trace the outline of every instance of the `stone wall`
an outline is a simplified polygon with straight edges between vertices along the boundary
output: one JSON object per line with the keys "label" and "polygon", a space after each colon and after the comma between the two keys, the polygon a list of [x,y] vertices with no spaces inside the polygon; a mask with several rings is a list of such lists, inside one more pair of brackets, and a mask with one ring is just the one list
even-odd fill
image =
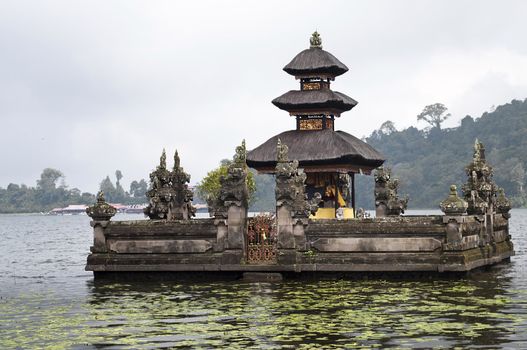
{"label": "stone wall", "polygon": [[[310,220],[309,216],[317,211],[320,195],[308,201],[305,191],[306,174],[298,168],[299,162],[288,159],[288,147],[278,139],[276,173],[276,240],[262,239],[262,246],[250,243],[251,252],[262,253],[272,249],[271,259],[248,259],[248,198],[246,154],[245,141],[238,148],[226,175],[220,178],[221,190],[210,202],[213,219],[190,219],[192,194],[186,185],[191,177],[183,171],[176,151],[173,171],[166,170],[166,153],[162,154],[159,166],[151,175],[153,189],[149,192],[151,202],[146,212],[152,220],[138,221],[110,221],[116,210],[105,201],[102,193],[98,194],[97,203],[86,210],[92,221],[94,241],[85,269],[96,272],[248,272],[252,271],[283,272],[314,272],[425,271],[433,272],[454,271],[468,271],[477,267],[498,263],[514,255],[508,224],[510,204],[492,181],[492,169],[485,161],[483,145],[476,140],[473,162],[467,167],[468,183],[463,187],[466,201],[458,197],[456,186],[451,185],[449,196],[439,205],[446,215],[418,216],[402,216],[408,199],[397,198],[397,180],[391,178],[389,171],[381,169],[376,173],[376,188],[377,218],[361,218],[345,220]],[[257,235],[265,236],[261,228]]]}
{"label": "stone wall", "polygon": [[480,266],[492,264],[507,259],[514,254],[508,230],[508,220],[499,214],[494,215],[487,226],[483,216],[458,216],[455,221],[449,216],[418,216],[375,218],[344,220],[307,220],[304,224],[297,220],[283,221],[281,225],[291,225],[286,231],[291,233],[291,241],[287,244],[281,242],[278,247],[278,260],[276,264],[249,264],[245,259],[244,245],[246,225],[233,211],[233,218],[219,221],[215,219],[122,221],[93,221],[95,243],[88,259],[87,270],[99,272],[124,271],[190,271],[245,272],[249,271],[302,272],[312,271],[325,272],[414,271],[467,271]]}

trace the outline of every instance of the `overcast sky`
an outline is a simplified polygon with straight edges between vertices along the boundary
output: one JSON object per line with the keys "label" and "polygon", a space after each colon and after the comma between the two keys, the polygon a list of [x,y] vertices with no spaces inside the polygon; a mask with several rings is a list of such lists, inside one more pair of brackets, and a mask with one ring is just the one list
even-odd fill
{"label": "overcast sky", "polygon": [[0,0],[0,118],[2,131],[0,141],[0,188],[12,182],[33,185],[45,167],[59,168],[66,176],[66,184],[95,193],[102,178],[121,169],[125,189],[132,180],[145,178],[156,165],[163,147],[171,155],[178,148],[185,169],[196,183],[223,158],[231,158],[235,147],[244,137],[250,150],[276,134],[295,127],[294,118],[273,106],[270,101],[288,90],[298,89],[298,83],[281,69],[299,52],[308,47],[310,34],[317,29],[321,35],[324,49],[332,53],[350,68],[349,72],[337,78],[331,87],[357,100],[359,104],[336,121],[336,127],[359,137],[367,136],[387,120],[393,120],[398,130],[413,125],[423,129],[426,125],[416,122],[416,115],[428,104],[443,102],[453,115],[445,126],[456,126],[466,114],[478,117],[493,106],[527,97],[527,1],[328,1],[42,1]]}

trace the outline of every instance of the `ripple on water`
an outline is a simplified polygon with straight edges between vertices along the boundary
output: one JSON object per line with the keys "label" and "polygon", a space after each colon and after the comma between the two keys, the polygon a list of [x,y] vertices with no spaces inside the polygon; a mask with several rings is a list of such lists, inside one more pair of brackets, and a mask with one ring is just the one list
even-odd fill
{"label": "ripple on water", "polygon": [[10,229],[0,234],[7,248],[0,261],[0,348],[36,348],[52,346],[59,348],[106,347],[118,349],[181,348],[262,348],[275,349],[379,347],[425,348],[482,347],[521,347],[527,340],[527,275],[525,271],[527,211],[513,211],[511,230],[517,254],[511,263],[475,273],[468,278],[456,280],[409,281],[399,280],[288,281],[278,283],[239,283],[231,282],[182,284],[174,283],[94,283],[91,273],[83,271],[86,256],[92,240],[88,217],[0,216],[0,225]]}

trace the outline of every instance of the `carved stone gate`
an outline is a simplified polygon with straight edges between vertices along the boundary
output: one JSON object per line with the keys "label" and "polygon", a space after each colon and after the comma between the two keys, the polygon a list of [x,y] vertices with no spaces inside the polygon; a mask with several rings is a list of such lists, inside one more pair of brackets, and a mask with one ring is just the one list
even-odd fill
{"label": "carved stone gate", "polygon": [[248,220],[248,228],[246,237],[247,257],[247,263],[252,264],[273,264],[277,263],[277,238],[276,221],[274,216],[269,214],[260,214],[253,217]]}

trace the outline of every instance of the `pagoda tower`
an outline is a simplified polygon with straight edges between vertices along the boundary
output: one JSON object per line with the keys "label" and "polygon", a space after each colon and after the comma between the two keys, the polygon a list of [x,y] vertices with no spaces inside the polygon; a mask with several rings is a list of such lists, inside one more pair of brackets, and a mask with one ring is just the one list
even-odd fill
{"label": "pagoda tower", "polygon": [[337,77],[347,72],[348,68],[333,55],[322,49],[322,42],[319,34],[315,31],[310,38],[310,47],[297,55],[282,69],[300,82],[300,90],[292,90],[274,99],[273,104],[296,118],[296,129],[284,132],[271,138],[247,154],[247,165],[263,173],[274,173],[277,155],[276,146],[279,139],[289,147],[289,159],[296,159],[307,174],[306,189],[309,197],[313,197],[318,192],[322,196],[323,202],[315,218],[335,218],[337,213],[344,214],[345,219],[354,217],[355,201],[355,188],[354,173],[370,174],[373,169],[383,164],[384,157],[372,147],[354,136],[339,130],[335,131],[335,121],[342,113],[350,110],[357,105],[357,101],[342,93],[331,90],[331,83]]}

